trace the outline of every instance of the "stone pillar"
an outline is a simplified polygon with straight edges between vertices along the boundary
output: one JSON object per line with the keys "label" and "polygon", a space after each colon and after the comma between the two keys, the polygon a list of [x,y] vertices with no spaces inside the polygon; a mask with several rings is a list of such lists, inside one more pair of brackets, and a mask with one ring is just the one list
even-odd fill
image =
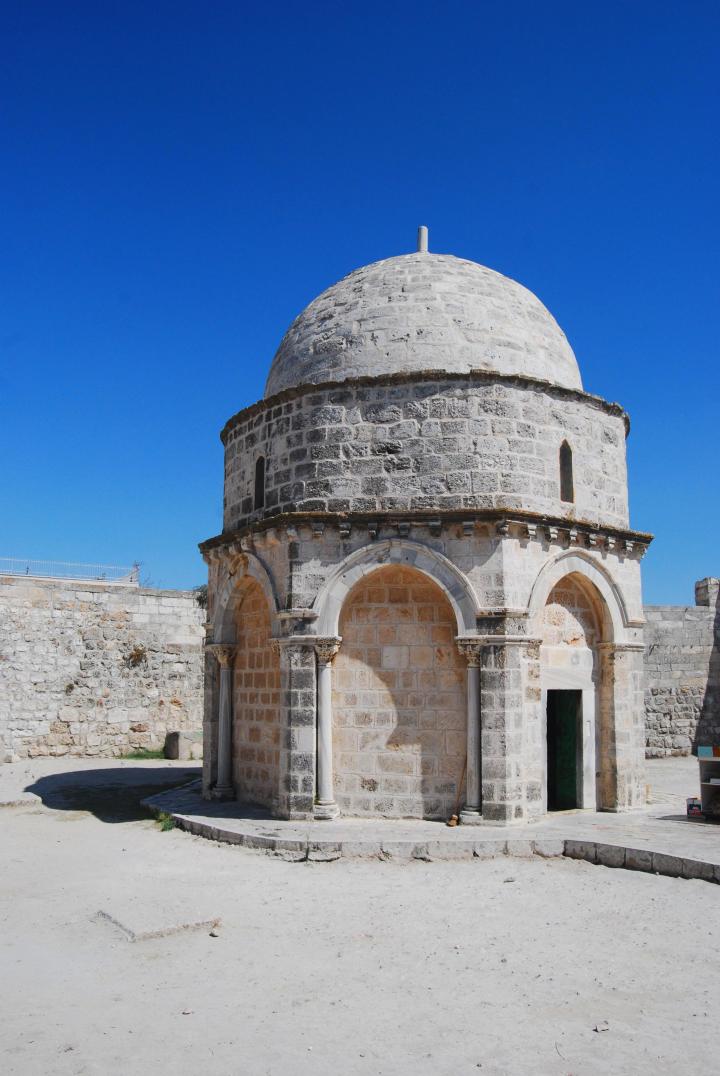
{"label": "stone pillar", "polygon": [[531,820],[542,815],[542,737],[539,640],[522,636],[494,636],[485,638],[481,656],[480,687],[482,722],[481,745],[483,763],[482,800],[483,821],[506,823]]}
{"label": "stone pillar", "polygon": [[203,688],[204,694],[203,723],[203,753],[202,780],[203,798],[208,799],[212,798],[212,789],[217,779],[217,732],[219,681],[217,662],[209,642],[205,647]]}
{"label": "stone pillar", "polygon": [[217,799],[232,799],[235,795],[232,777],[232,692],[233,660],[236,646],[227,644],[212,644],[211,648],[218,662],[220,675],[217,732],[217,780],[211,796]]}
{"label": "stone pillar", "polygon": [[279,650],[281,674],[281,707],[282,737],[280,757],[280,775],[277,813],[281,817],[291,819],[308,819],[313,817],[315,793],[316,737],[316,681],[315,638],[308,636],[292,636],[273,640],[273,645]]}
{"label": "stone pillar", "polygon": [[321,820],[336,818],[340,810],[335,802],[333,776],[332,711],[332,663],[342,640],[338,637],[316,639],[315,648],[317,659],[317,796],[314,811],[314,818]]}
{"label": "stone pillar", "polygon": [[481,792],[482,776],[481,711],[480,702],[480,669],[482,644],[480,640],[469,638],[458,638],[457,643],[460,652],[467,662],[467,755],[466,778],[466,799],[460,815],[461,824],[479,824],[482,820],[482,796]]}
{"label": "stone pillar", "polygon": [[696,606],[714,608],[719,604],[718,600],[720,592],[720,580],[713,577],[707,577],[695,583],[695,600]]}
{"label": "stone pillar", "polygon": [[601,661],[601,704],[598,769],[600,807],[605,810],[618,811],[631,810],[645,805],[645,721],[644,698],[644,646],[639,643],[620,644],[609,643],[600,645]]}

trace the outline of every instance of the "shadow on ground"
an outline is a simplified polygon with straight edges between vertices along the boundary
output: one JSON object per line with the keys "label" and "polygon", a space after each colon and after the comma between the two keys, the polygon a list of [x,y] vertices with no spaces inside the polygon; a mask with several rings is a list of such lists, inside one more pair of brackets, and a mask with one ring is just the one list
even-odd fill
{"label": "shadow on ground", "polygon": [[141,804],[141,800],[166,790],[180,786],[200,777],[200,766],[190,766],[181,768],[145,767],[139,765],[130,767],[71,771],[42,777],[25,787],[25,791],[33,793],[40,798],[44,806],[55,810],[88,811],[107,824],[136,821],[152,817],[152,812]]}

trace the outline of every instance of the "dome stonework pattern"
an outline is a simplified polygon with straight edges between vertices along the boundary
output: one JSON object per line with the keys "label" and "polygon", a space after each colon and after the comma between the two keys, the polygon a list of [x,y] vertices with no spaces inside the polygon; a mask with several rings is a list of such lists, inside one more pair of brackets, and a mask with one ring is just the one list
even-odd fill
{"label": "dome stonework pattern", "polygon": [[298,316],[287,331],[274,358],[266,385],[265,398],[292,387],[391,374],[436,371],[467,373],[476,368],[506,376],[523,376],[571,389],[583,389],[578,364],[563,331],[538,298],[520,284],[484,266],[449,255],[420,253],[389,258],[360,268],[322,293]]}

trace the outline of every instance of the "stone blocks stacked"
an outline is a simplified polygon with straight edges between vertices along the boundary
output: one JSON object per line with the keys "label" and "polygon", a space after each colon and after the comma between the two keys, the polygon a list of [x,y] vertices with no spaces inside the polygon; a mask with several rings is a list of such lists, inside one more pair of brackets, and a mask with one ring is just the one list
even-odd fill
{"label": "stone blocks stacked", "polygon": [[0,576],[0,735],[5,760],[42,756],[119,756],[141,748],[162,749],[167,731],[197,731],[201,730],[204,612],[191,592],[153,590],[124,585]]}
{"label": "stone blocks stacked", "polygon": [[[223,432],[226,453],[225,530],[237,529],[255,520],[253,493],[256,458],[265,456],[266,489],[263,519],[287,512],[374,513],[379,511],[424,512],[502,508],[525,510],[624,528],[628,523],[625,453],[626,417],[620,408],[580,392],[542,386],[520,377],[501,381],[479,373],[467,376],[426,375],[409,381],[399,376],[380,378],[370,385],[326,385],[310,390],[287,392],[246,409],[230,420]],[[575,504],[560,500],[559,447],[570,436],[575,462]]]}
{"label": "stone blocks stacked", "polygon": [[465,684],[466,666],[454,643],[457,629],[452,608],[440,589],[415,570],[393,567],[381,568],[356,587],[343,612],[340,628],[342,644],[333,665],[333,739],[336,798],[340,810],[345,814],[446,819],[453,813],[467,745]]}
{"label": "stone blocks stacked", "polygon": [[716,579],[703,579],[696,584],[696,606],[645,606],[646,627],[645,680],[646,751],[648,757],[689,754],[698,743],[720,743],[720,607],[717,602],[718,586]]}

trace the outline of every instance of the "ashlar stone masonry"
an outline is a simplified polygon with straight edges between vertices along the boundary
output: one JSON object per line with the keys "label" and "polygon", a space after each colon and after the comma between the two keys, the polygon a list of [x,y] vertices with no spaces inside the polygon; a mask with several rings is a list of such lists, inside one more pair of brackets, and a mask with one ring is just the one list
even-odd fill
{"label": "ashlar stone masonry", "polygon": [[338,814],[442,818],[459,808],[462,823],[519,822],[538,818],[559,799],[571,806],[626,810],[644,802],[643,617],[639,563],[651,537],[629,529],[625,443],[630,424],[621,407],[584,392],[575,356],[559,326],[535,295],[492,270],[460,259],[426,253],[426,249],[362,268],[324,292],[290,325],[271,366],[264,399],[233,416],[224,427],[225,473],[223,532],[201,545],[209,570],[204,736],[204,790],[206,797],[238,797],[282,817],[324,820]]}

